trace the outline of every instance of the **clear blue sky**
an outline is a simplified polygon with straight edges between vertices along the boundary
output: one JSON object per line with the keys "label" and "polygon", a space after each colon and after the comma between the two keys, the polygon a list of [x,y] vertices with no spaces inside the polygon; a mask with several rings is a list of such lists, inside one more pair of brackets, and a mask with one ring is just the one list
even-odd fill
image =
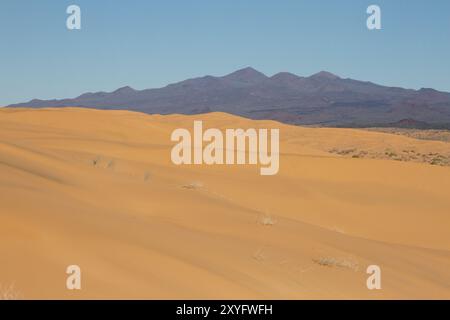
{"label": "clear blue sky", "polygon": [[[137,89],[163,86],[169,83],[208,74],[223,75],[243,67],[251,66],[269,75],[283,70],[306,76],[324,69],[345,77],[410,88],[431,87],[450,92],[450,0],[370,0],[270,0],[144,0],[113,1],[99,0],[0,0],[0,105],[40,98],[45,99],[52,98],[73,97],[88,91],[111,91],[122,86],[129,85]],[[70,31],[66,29],[66,7],[71,4],[80,5],[82,12],[82,31]],[[366,7],[371,4],[378,4],[382,10],[382,31],[369,31],[366,27]]]}

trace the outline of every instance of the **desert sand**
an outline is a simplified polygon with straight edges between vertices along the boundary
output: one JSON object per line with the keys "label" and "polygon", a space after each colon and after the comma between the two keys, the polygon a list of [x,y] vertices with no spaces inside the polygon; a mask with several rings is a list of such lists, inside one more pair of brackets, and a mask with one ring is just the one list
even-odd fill
{"label": "desert sand", "polygon": [[[124,111],[105,111],[71,108],[58,109],[0,109],[0,286],[12,288],[19,299],[41,299],[133,299],[381,299],[450,298],[450,167],[422,162],[418,159],[379,157],[389,150],[399,154],[405,151],[423,154],[447,154],[450,149],[449,142],[418,140],[405,136],[351,129],[302,128],[269,121],[255,121],[220,113],[191,116],[179,115],[148,115]],[[176,128],[191,128],[194,120],[203,120],[205,127],[230,128],[280,128],[280,172],[274,176],[261,176],[257,166],[175,166],[170,160],[170,133]],[[78,264],[82,271],[82,290],[66,290],[66,266]],[[377,264],[382,270],[382,290],[367,290],[366,267]],[[360,155],[346,150],[366,150],[371,159]]]}

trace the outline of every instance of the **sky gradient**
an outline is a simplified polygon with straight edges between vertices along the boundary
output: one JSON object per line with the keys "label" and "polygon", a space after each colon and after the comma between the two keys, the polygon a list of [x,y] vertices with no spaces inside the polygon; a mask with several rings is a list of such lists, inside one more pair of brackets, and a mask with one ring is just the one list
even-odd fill
{"label": "sky gradient", "polygon": [[[387,1],[345,0],[340,1],[322,0],[266,0],[226,1],[221,0],[157,1],[131,0],[127,1],[85,0],[41,0],[37,1],[1,0],[0,8],[0,106],[34,99],[71,98],[90,91],[112,91],[127,84],[136,89],[159,87],[189,78],[207,75],[223,75],[247,66],[251,66],[269,75],[282,71],[288,71],[304,77],[325,69],[342,77],[370,81],[386,85],[418,89],[423,86],[450,92],[450,0],[391,0]],[[80,5],[82,12],[82,31],[69,31],[66,27],[66,8],[72,4]],[[369,31],[366,26],[366,8],[371,4],[380,5],[382,12],[382,31]]]}

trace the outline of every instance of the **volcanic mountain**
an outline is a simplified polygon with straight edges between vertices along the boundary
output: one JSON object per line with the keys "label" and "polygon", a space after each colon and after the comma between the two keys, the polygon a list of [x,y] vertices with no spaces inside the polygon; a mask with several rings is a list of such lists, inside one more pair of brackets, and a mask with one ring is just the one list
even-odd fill
{"label": "volcanic mountain", "polygon": [[222,77],[208,76],[186,80],[157,89],[135,90],[130,87],[124,87],[109,93],[105,92],[86,93],[72,99],[54,100],[32,100],[26,103],[15,104],[9,107],[83,107],[101,109],[120,109],[138,111],[150,114],[195,114],[219,111],[254,119],[269,119],[291,124],[308,125],[358,127],[373,126],[401,126],[414,127],[416,122],[420,128],[450,128],[450,93],[442,92],[427,88],[416,90],[384,86],[368,82],[342,78],[329,72],[323,71],[308,77],[302,77],[286,72],[280,72],[270,77],[252,68],[245,68]]}

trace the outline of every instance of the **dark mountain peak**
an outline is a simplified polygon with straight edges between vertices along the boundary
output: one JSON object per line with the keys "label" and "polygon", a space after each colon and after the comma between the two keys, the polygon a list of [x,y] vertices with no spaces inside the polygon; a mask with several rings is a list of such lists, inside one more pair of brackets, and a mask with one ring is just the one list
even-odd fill
{"label": "dark mountain peak", "polygon": [[118,93],[122,94],[129,93],[133,93],[137,91],[129,86],[125,86],[123,87],[122,87],[118,89],[111,93],[117,94]]}
{"label": "dark mountain peak", "polygon": [[119,95],[122,96],[127,96],[129,95],[137,92],[136,90],[128,86],[126,86],[118,89],[112,92],[106,92],[102,91],[96,92],[88,92],[81,95],[76,98],[77,99],[97,99],[111,96],[116,97]]}
{"label": "dark mountain peak", "polygon": [[341,78],[336,75],[326,71],[321,71],[309,77],[310,79],[327,80],[334,80],[339,79]]}
{"label": "dark mountain peak", "polygon": [[264,74],[250,67],[246,67],[248,68],[241,69],[225,76],[224,75],[223,79],[234,81],[244,82],[249,83],[256,83],[267,79],[268,77]]}
{"label": "dark mountain peak", "polygon": [[91,97],[95,95],[95,93],[91,92],[88,92],[84,93],[78,96],[76,99],[80,99],[87,98]]}
{"label": "dark mountain peak", "polygon": [[422,88],[424,87],[421,88],[417,91],[426,92],[438,92],[437,90],[430,88]]}
{"label": "dark mountain peak", "polygon": [[433,102],[435,103],[448,101],[450,98],[450,94],[447,92],[441,92],[431,88],[422,88],[417,91],[418,95],[418,100],[425,102],[425,101],[428,103]]}
{"label": "dark mountain peak", "polygon": [[303,78],[288,72],[279,72],[271,77],[272,80],[287,81],[295,81]]}
{"label": "dark mountain peak", "polygon": [[419,94],[434,95],[448,95],[448,93],[446,92],[441,92],[432,88],[420,88],[418,91]]}

